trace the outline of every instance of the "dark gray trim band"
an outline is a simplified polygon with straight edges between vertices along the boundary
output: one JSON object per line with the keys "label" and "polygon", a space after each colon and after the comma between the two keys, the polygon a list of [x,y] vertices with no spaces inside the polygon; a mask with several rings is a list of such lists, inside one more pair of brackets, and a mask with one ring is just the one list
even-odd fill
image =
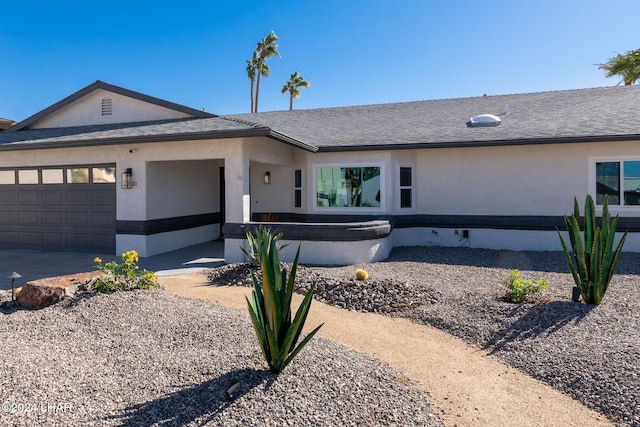
{"label": "dark gray trim band", "polygon": [[[323,224],[328,223],[352,223],[381,220],[388,221],[392,228],[432,227],[437,228],[475,228],[532,231],[555,231],[556,229],[565,230],[564,216],[502,216],[492,215],[488,216],[478,215],[390,215],[386,216],[366,215],[333,215],[311,214],[269,213],[270,217],[275,219],[277,224],[281,222],[291,222]],[[621,231],[627,230],[631,232],[640,232],[640,217],[620,217],[617,229]],[[253,221],[260,221],[263,214],[254,213],[252,217]]]}
{"label": "dark gray trim band", "polygon": [[220,212],[187,216],[159,219],[143,221],[137,221],[131,220],[127,221],[121,220],[116,220],[116,234],[141,235],[150,235],[167,232],[189,229],[209,225],[219,224],[221,219]]}
{"label": "dark gray trim band", "polygon": [[[323,241],[360,241],[380,239],[388,236],[391,231],[391,224],[387,221],[367,221],[369,222],[347,223],[271,223],[267,224],[273,229],[283,233],[283,239],[290,240]],[[245,239],[247,230],[254,232],[261,225],[256,223],[247,224],[233,223],[226,223],[223,227],[223,231],[225,238],[236,239]]]}

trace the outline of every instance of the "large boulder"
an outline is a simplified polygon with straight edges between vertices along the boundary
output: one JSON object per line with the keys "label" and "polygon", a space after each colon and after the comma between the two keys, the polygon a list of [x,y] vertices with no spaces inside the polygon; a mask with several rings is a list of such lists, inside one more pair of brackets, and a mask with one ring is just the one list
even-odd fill
{"label": "large boulder", "polygon": [[21,307],[35,309],[40,309],[62,301],[65,298],[73,296],[77,291],[80,288],[95,280],[95,278],[103,273],[99,271],[80,273],[70,275],[48,278],[27,282],[18,294],[16,298]]}

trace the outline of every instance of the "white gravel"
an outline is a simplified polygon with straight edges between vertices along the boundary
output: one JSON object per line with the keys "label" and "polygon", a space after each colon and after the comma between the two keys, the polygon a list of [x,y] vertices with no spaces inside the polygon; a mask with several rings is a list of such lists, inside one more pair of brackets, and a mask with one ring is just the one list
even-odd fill
{"label": "white gravel", "polygon": [[[74,426],[145,426],[222,425],[226,426],[407,425],[442,426],[431,410],[426,396],[396,371],[381,362],[328,340],[316,337],[279,376],[270,373],[261,355],[248,315],[205,302],[180,297],[163,290],[150,290],[101,295],[86,293],[80,297],[38,311],[7,309],[0,310],[0,331],[2,350],[0,361],[0,426],[47,425]],[[240,382],[239,396],[228,401],[224,392],[236,382]]]}
{"label": "white gravel", "polygon": [[[589,407],[604,414],[619,426],[640,426],[640,254],[625,253],[621,257],[613,279],[601,305],[595,306],[571,302],[571,291],[574,284],[563,254],[559,252],[514,252],[460,248],[414,247],[394,249],[386,262],[340,267],[300,267],[298,284],[304,293],[312,284],[318,288],[318,300],[351,310],[369,311],[410,318],[414,322],[432,325],[488,350],[507,363],[573,397]],[[519,269],[524,279],[546,279],[550,281],[549,291],[539,304],[515,304],[506,302],[504,281],[510,269]],[[213,270],[210,276],[214,283],[232,282],[248,286],[246,265],[236,264]],[[364,268],[371,276],[365,283],[354,280],[356,268]]]}

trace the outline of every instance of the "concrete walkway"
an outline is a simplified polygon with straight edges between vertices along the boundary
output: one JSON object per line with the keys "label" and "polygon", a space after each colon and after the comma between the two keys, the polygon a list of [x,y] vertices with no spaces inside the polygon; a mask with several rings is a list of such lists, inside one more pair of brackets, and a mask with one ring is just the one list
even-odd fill
{"label": "concrete walkway", "polygon": [[[94,259],[98,256],[105,262],[115,260],[120,261],[120,256],[109,254],[98,254],[33,251],[0,249],[0,290],[11,289],[11,280],[6,277],[15,271],[23,277],[16,280],[16,287],[20,287],[27,282],[33,280],[90,271],[94,270]],[[139,264],[141,268],[156,272],[160,276],[174,275],[197,272],[220,265],[224,263],[224,242],[220,240],[205,243],[154,256],[141,258]]]}

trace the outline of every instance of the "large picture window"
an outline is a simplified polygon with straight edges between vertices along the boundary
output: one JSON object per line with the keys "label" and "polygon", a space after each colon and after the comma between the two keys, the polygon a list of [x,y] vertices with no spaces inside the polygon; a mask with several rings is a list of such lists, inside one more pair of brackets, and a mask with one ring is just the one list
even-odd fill
{"label": "large picture window", "polygon": [[380,207],[381,193],[381,184],[380,180],[381,166],[367,166],[365,167],[317,167],[316,172],[316,207],[325,207],[356,208],[373,207]]}
{"label": "large picture window", "polygon": [[596,163],[596,204],[603,205],[605,195],[608,195],[608,204],[613,205],[640,206],[640,161],[636,160],[630,161],[609,161]]}

